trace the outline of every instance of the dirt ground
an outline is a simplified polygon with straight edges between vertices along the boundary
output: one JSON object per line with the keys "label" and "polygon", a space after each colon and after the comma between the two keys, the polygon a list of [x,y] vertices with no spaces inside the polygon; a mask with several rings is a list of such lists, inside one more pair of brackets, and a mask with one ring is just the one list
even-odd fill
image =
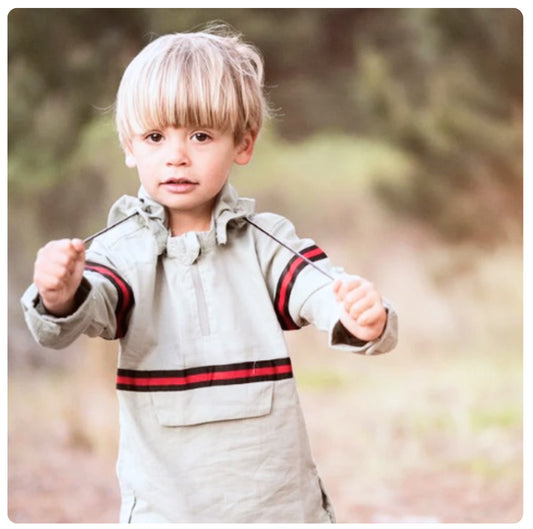
{"label": "dirt ground", "polygon": [[[317,415],[310,413],[325,401],[317,395],[304,395],[302,399],[315,456],[335,506],[338,522],[347,523],[515,523],[522,518],[522,483],[520,479],[498,481],[495,477],[459,468],[445,468],[441,465],[388,471],[384,468],[374,474],[367,471],[362,477],[358,472],[358,463],[356,458],[345,457],[340,464],[337,456],[340,451],[346,452],[346,445],[352,437],[356,428],[354,424],[347,424],[342,433],[324,435],[322,422]],[[389,464],[394,465],[394,445],[384,451]],[[329,410],[335,409],[330,403]],[[336,404],[341,405],[340,399]]]}
{"label": "dirt ground", "polygon": [[[521,474],[503,479],[486,472],[475,472],[470,469],[443,465],[395,468],[390,464],[395,460],[394,443],[381,443],[376,439],[376,449],[365,452],[358,448],[359,430],[370,419],[363,417],[359,424],[346,417],[346,392],[302,391],[301,399],[308,425],[313,450],[320,472],[335,506],[338,521],[354,523],[411,522],[491,522],[510,523],[519,521],[522,515],[522,487]],[[32,399],[24,400],[21,396],[29,392],[27,384],[17,384],[11,391],[8,449],[8,517],[13,522],[71,522],[112,523],[118,521],[119,495],[115,476],[114,431],[109,432],[107,444],[102,446],[92,440],[91,435],[72,426],[65,404],[55,416],[50,412],[53,403],[47,401],[46,388],[41,388]],[[114,404],[103,404],[110,407],[109,416],[115,415]],[[520,440],[516,439],[516,453],[521,454]],[[86,428],[99,428],[88,420]],[[341,424],[342,428],[331,428],[333,424]],[[102,403],[92,403],[96,406],[102,407]]]}

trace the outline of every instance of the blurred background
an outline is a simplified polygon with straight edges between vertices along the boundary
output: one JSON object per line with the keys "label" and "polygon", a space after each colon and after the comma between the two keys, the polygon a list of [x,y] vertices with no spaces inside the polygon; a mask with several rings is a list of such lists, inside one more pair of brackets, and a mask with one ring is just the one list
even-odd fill
{"label": "blurred background", "polygon": [[327,349],[325,336],[310,328],[287,334],[317,465],[334,503],[339,522],[517,522],[522,516],[523,269],[522,265],[523,165],[523,21],[520,11],[512,9],[14,9],[8,16],[8,287],[8,479],[8,515],[13,522],[117,522],[119,500],[114,468],[117,446],[117,408],[114,386],[117,343],[81,338],[64,352],[37,347],[24,324],[18,299],[31,280],[36,251],[50,239],[88,235],[105,225],[108,208],[121,194],[137,194],[137,175],[126,168],[113,126],[112,105],[122,71],[134,55],[156,35],[199,28],[213,20],[228,22],[262,50],[265,58],[267,93],[276,116],[263,130],[251,165],[234,172],[233,183],[242,195],[256,197],[258,209],[284,214],[296,224],[299,235],[313,237],[337,264],[371,279],[399,311],[401,340],[395,352],[375,358],[359,357]]}

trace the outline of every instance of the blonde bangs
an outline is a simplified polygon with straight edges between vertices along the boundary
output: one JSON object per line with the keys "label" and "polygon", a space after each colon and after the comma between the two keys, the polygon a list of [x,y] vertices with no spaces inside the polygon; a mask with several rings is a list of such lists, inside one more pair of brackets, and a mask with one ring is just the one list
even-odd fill
{"label": "blonde bangs", "polygon": [[237,142],[247,130],[259,131],[267,108],[262,92],[263,70],[261,58],[255,49],[243,43],[236,37],[220,36],[207,33],[164,35],[150,44],[131,62],[125,72],[119,88],[116,106],[116,121],[120,139],[123,145],[132,136],[169,126],[180,127],[202,127],[220,130],[231,130]]}

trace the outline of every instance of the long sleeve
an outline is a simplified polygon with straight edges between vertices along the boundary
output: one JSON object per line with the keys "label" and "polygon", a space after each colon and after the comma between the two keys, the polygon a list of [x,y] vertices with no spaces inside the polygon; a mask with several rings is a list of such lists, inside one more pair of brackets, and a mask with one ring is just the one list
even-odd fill
{"label": "long sleeve", "polygon": [[[339,321],[340,307],[333,292],[331,279],[319,271],[305,260],[297,256],[263,233],[257,233],[256,238],[256,246],[267,284],[280,325],[285,330],[297,329],[309,323],[328,333],[330,347],[365,354],[380,354],[390,351],[397,343],[397,315],[390,302],[383,300],[389,316],[383,333],[379,338],[370,342],[363,342],[356,339],[342,327]],[[273,214],[262,214],[255,217],[254,221],[289,247],[300,253],[330,276],[339,277],[346,275],[342,269],[335,267],[322,249],[311,239],[298,237],[292,224],[284,218]]]}
{"label": "long sleeve", "polygon": [[66,347],[82,334],[110,339],[120,338],[125,332],[127,325],[127,319],[134,302],[132,292],[126,280],[100,255],[92,254],[89,250],[83,279],[76,294],[78,301],[75,312],[65,317],[56,317],[47,313],[40,299],[36,286],[32,284],[24,293],[21,300],[22,307],[27,325],[36,341],[46,347],[58,349]]}

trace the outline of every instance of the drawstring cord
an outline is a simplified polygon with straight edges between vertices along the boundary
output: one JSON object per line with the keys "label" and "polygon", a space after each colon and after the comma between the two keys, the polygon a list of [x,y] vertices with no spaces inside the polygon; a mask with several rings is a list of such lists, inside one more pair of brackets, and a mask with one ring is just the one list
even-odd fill
{"label": "drawstring cord", "polygon": [[[243,217],[245,221],[263,233],[301,259],[321,273],[333,281],[335,279],[331,275],[317,265],[312,261],[280,240],[247,217]],[[83,240],[84,244],[86,244],[97,237],[139,214],[136,210],[135,212],[107,227],[91,235]]]}
{"label": "drawstring cord", "polygon": [[133,217],[139,214],[139,213],[140,212],[136,211],[135,212],[111,225],[106,227],[91,235],[83,240],[84,244],[86,244],[91,241],[95,238],[112,229]]}
{"label": "drawstring cord", "polygon": [[243,217],[247,222],[285,248],[295,255],[303,260],[308,264],[327,277],[333,281],[334,277],[318,266],[312,261],[280,240],[270,233],[251,220],[247,217]]}

